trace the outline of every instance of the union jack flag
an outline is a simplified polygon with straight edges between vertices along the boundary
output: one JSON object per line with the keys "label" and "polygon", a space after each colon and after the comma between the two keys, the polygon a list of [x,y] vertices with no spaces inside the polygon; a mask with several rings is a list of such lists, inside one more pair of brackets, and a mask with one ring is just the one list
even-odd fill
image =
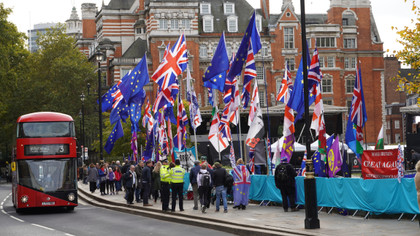
{"label": "union jack flag", "polygon": [[184,34],[182,34],[170,51],[169,49],[159,66],[156,70],[152,76],[152,79],[159,85],[161,90],[164,91],[170,88],[171,85],[177,81],[177,76],[181,74],[187,67],[188,58],[187,55],[186,42]]}
{"label": "union jack flag", "polygon": [[147,103],[145,109],[145,115],[143,116],[142,123],[143,127],[148,129],[150,131],[152,129],[154,121],[152,114],[151,115],[150,104],[149,100],[148,98]]}
{"label": "union jack flag", "polygon": [[252,92],[251,104],[250,107],[248,121],[248,125],[251,126],[252,121],[253,121],[260,103],[258,89],[258,83],[256,79],[254,83],[254,88]]}
{"label": "union jack flag", "polygon": [[201,125],[202,120],[198,102],[194,88],[191,85],[191,74],[189,68],[187,68],[187,101],[190,102],[189,110],[190,112],[190,120],[191,124],[194,129]]}
{"label": "union jack flag", "polygon": [[251,87],[251,82],[257,75],[255,63],[254,55],[251,42],[250,41],[248,49],[248,53],[246,61],[246,65],[244,73],[244,80],[243,85],[244,83],[243,90],[241,96],[242,104],[243,102],[243,107],[246,108],[248,107],[248,103],[250,99]]}
{"label": "union jack flag", "polygon": [[320,83],[322,78],[322,74],[320,68],[318,52],[317,48],[315,48],[312,59],[311,60],[310,68],[308,72],[308,87],[309,89],[313,89],[316,85]]}
{"label": "union jack flag", "polygon": [[276,100],[285,103],[287,103],[289,99],[291,87],[293,86],[292,82],[291,75],[287,61],[285,64],[285,72],[284,76],[282,80],[281,86],[278,92]]}
{"label": "union jack flag", "polygon": [[246,167],[245,165],[240,165],[233,168],[233,172],[235,176],[234,177],[235,180],[234,185],[245,184],[251,185],[251,180],[249,172]]}
{"label": "union jack flag", "polygon": [[249,152],[250,161],[249,162],[250,171],[253,173],[255,173],[255,158],[254,151],[255,153],[255,148],[250,147]]}
{"label": "union jack flag", "polygon": [[235,88],[235,93],[230,103],[230,116],[229,120],[232,124],[237,125],[238,123],[239,117],[240,119],[238,110],[240,105],[240,100],[239,91],[238,82],[236,79]]}
{"label": "union jack flag", "polygon": [[179,88],[179,87],[178,83],[175,83],[171,85],[169,89],[164,90],[160,90],[157,95],[155,102],[153,106],[153,113],[156,113],[162,108],[168,104],[174,105],[174,101],[172,96],[172,92],[176,90],[177,92]]}
{"label": "union jack flag", "polygon": [[232,140],[230,127],[229,125],[230,113],[231,113],[229,108],[232,101],[229,104],[225,105],[225,107],[222,114],[222,117],[219,124],[219,133],[224,137],[225,137],[230,141]]}
{"label": "union jack flag", "polygon": [[359,127],[364,127],[364,125],[367,119],[366,115],[366,111],[364,101],[363,89],[362,87],[361,72],[360,68],[356,68],[356,77],[353,94],[352,104],[351,106],[352,110],[351,117],[351,121]]}
{"label": "union jack flag", "polygon": [[180,150],[184,149],[186,144],[186,126],[188,122],[188,118],[183,104],[179,94],[178,99],[178,103],[177,122],[177,133],[175,137],[176,143],[175,142],[175,147],[177,147],[179,151]]}
{"label": "union jack flag", "polygon": [[220,134],[219,131],[219,127],[220,119],[218,114],[217,107],[214,107],[212,112],[213,116],[210,129],[208,138],[212,144],[216,151],[220,152],[227,148],[229,143],[228,142],[227,138]]}
{"label": "union jack flag", "polygon": [[305,150],[304,156],[302,161],[300,170],[299,171],[298,176],[306,176],[306,165],[307,157],[307,153]]}
{"label": "union jack flag", "polygon": [[[237,82],[237,78],[236,76],[231,80],[227,78],[225,81],[225,85],[224,89],[225,89],[224,93],[224,97],[223,99],[225,104],[229,102],[234,95],[237,89],[235,86],[235,85]],[[230,66],[231,66],[234,59],[234,55],[232,52],[232,56],[229,64],[229,68],[230,70]],[[226,72],[229,73],[229,70]]]}

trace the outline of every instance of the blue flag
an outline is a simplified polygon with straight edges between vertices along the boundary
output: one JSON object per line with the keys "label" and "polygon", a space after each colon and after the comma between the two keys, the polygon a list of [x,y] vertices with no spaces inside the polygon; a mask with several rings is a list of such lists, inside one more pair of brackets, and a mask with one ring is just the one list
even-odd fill
{"label": "blue flag", "polygon": [[143,153],[143,157],[146,161],[152,158],[153,153],[153,149],[155,145],[154,140],[154,132],[152,131],[147,133],[146,141],[146,145],[145,150]]}
{"label": "blue flag", "polygon": [[256,55],[262,47],[259,33],[256,27],[255,16],[255,11],[254,11],[242,40],[235,57],[234,61],[233,61],[227,77],[231,81],[233,81],[234,77],[240,74],[247,57],[248,53],[248,47],[250,42],[252,44],[253,54]]}
{"label": "blue flag", "polygon": [[132,133],[135,132],[139,132],[140,130],[139,122],[140,122],[142,106],[144,102],[144,100],[146,96],[144,89],[143,89],[133,97],[131,98],[129,103],[130,111],[130,120],[132,124]]}
{"label": "blue flag", "polygon": [[[301,119],[305,109],[304,102],[304,91],[303,70],[303,58],[302,58],[297,72],[296,74],[296,78],[294,84],[293,89],[290,95],[289,101],[287,105],[295,111],[297,112],[296,119],[295,117],[295,122],[296,122]],[[314,94],[310,94],[309,101],[309,105],[311,105],[315,100],[315,96],[312,95]],[[307,65],[308,69],[311,62],[308,50],[307,51]]]}
{"label": "blue flag", "polygon": [[143,86],[149,83],[149,75],[147,66],[147,62],[146,53],[144,56],[138,64],[131,72],[132,73],[128,74],[127,79],[123,80],[119,86],[121,92],[125,101],[127,102],[133,97],[137,94],[141,92],[143,88]]}
{"label": "blue flag", "polygon": [[111,124],[113,124],[118,121],[122,119],[125,123],[126,121],[126,120],[129,116],[129,105],[126,103],[124,99],[122,99],[111,111],[110,116],[110,120]]}
{"label": "blue flag", "polygon": [[101,102],[102,108],[102,112],[104,112],[108,111],[112,109],[112,104],[113,106],[114,97],[111,95],[113,94],[117,91],[118,87],[117,84],[114,84],[103,96],[102,94]]}
{"label": "blue flag", "polygon": [[107,152],[109,155],[112,150],[116,141],[124,135],[122,125],[120,120],[119,120],[114,127],[104,147],[104,148]]}
{"label": "blue flag", "polygon": [[173,105],[169,103],[164,107],[164,116],[167,121],[169,119],[171,123],[176,124],[177,124],[177,121],[173,111]]}
{"label": "blue flag", "polygon": [[210,88],[217,89],[224,93],[224,89],[227,72],[229,68],[229,59],[227,53],[225,41],[224,32],[220,39],[210,65],[207,69],[203,77],[204,86]]}

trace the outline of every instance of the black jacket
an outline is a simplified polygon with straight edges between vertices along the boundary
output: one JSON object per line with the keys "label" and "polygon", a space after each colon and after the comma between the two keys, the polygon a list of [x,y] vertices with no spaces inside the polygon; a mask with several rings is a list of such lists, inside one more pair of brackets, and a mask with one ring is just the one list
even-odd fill
{"label": "black jacket", "polygon": [[[134,181],[133,180],[132,175],[130,178],[130,174],[131,175],[133,174],[129,171],[127,171],[124,175],[125,185],[126,187],[131,188],[136,184],[132,182]],[[134,175],[136,174],[134,173],[133,173]]]}
{"label": "black jacket", "polygon": [[[283,187],[294,187],[295,185],[295,177],[297,176],[296,172],[290,163],[282,163],[278,165],[275,170],[275,181],[276,187],[280,188]],[[284,181],[281,180],[279,175],[278,174],[281,168],[284,168],[282,167],[286,167],[286,171],[287,177]]]}
{"label": "black jacket", "polygon": [[145,166],[142,171],[142,181],[143,185],[145,183],[151,184],[152,180],[151,173],[151,169],[147,166]]}
{"label": "black jacket", "polygon": [[226,180],[226,175],[227,173],[225,169],[221,167],[222,168],[218,168],[214,169],[213,176],[213,182],[216,187],[224,185]]}

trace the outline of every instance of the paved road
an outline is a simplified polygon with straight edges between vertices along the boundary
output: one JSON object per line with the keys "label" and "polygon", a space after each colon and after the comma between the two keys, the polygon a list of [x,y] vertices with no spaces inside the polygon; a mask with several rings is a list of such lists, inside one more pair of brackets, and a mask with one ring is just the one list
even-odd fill
{"label": "paved road", "polygon": [[191,226],[163,221],[109,210],[92,206],[81,202],[74,212],[68,212],[63,209],[47,209],[42,212],[35,212],[31,211],[20,214],[16,213],[13,207],[11,197],[11,185],[7,184],[0,184],[0,235],[29,235],[33,236],[40,235],[69,235],[151,235],[212,235],[231,235],[222,232]]}

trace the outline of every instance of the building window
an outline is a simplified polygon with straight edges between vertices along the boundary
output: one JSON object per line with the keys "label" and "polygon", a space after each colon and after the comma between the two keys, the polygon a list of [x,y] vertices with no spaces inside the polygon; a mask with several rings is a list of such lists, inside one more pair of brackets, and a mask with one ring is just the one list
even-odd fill
{"label": "building window", "polygon": [[352,57],[348,57],[344,58],[344,65],[345,69],[355,69],[356,67],[356,58]]}
{"label": "building window", "polygon": [[211,14],[211,7],[210,3],[201,3],[200,8],[201,8],[200,11],[202,15]]}
{"label": "building window", "polygon": [[142,34],[142,28],[136,28],[136,34]]}
{"label": "building window", "polygon": [[268,56],[268,47],[264,45],[263,47],[262,45],[261,52],[261,56],[266,57]]}
{"label": "building window", "polygon": [[189,59],[188,65],[190,72],[193,72],[193,60],[191,59]]}
{"label": "building window", "polygon": [[199,52],[199,57],[202,58],[206,58],[208,57],[207,50],[207,46],[205,45],[200,45]]}
{"label": "building window", "polygon": [[203,18],[203,31],[206,32],[213,32],[213,18]]}
{"label": "building window", "polygon": [[328,99],[323,99],[323,104],[329,105],[333,105],[333,104],[332,100]]}
{"label": "building window", "polygon": [[168,24],[166,19],[160,19],[159,22],[159,29],[164,30],[166,30],[168,28]]}
{"label": "building window", "polygon": [[324,75],[324,76],[321,81],[322,81],[322,92],[325,93],[332,93],[333,89],[332,84],[332,76],[330,75]]}
{"label": "building window", "polygon": [[165,48],[160,48],[159,51],[159,61],[160,63],[163,59],[164,54],[165,52]]}
{"label": "building window", "polygon": [[188,30],[190,29],[190,20],[188,19],[183,19],[181,20],[182,28]]}
{"label": "building window", "polygon": [[395,134],[395,143],[399,143],[400,141],[400,134],[396,133],[398,134]]}
{"label": "building window", "polygon": [[329,47],[327,48],[335,47],[336,43],[335,45],[335,38],[333,37],[319,37],[317,38],[316,39],[316,46],[320,48]]}
{"label": "building window", "polygon": [[238,17],[232,16],[230,18],[229,16],[227,20],[228,32],[236,32],[238,31],[237,18]]}
{"label": "building window", "polygon": [[327,66],[328,68],[332,68],[335,67],[335,57],[327,57]]}
{"label": "building window", "polygon": [[343,18],[342,21],[342,25],[344,26],[348,26],[348,19],[347,18]]}
{"label": "building window", "polygon": [[356,48],[356,39],[354,38],[345,38],[344,41],[344,48]]}
{"label": "building window", "polygon": [[346,105],[348,109],[349,108],[352,106],[352,100],[350,99],[346,101]]}
{"label": "building window", "polygon": [[173,19],[169,21],[171,22],[171,29],[175,29],[175,30],[179,29],[179,21],[177,19]]}
{"label": "building window", "polygon": [[320,68],[324,68],[324,57],[319,57],[319,62]]}
{"label": "building window", "polygon": [[286,49],[290,49],[294,48],[294,34],[293,27],[285,27],[283,33],[284,31],[284,46]]}
{"label": "building window", "polygon": [[295,69],[295,59],[293,58],[285,58],[285,60],[288,66],[290,71],[294,71]]}
{"label": "building window", "polygon": [[259,33],[260,32],[262,31],[262,16],[258,15],[256,15],[256,27]]}
{"label": "building window", "polygon": [[394,125],[395,129],[399,129],[400,127],[400,121],[399,120],[395,120],[394,123]]}
{"label": "building window", "polygon": [[121,69],[121,76],[120,77],[122,78],[131,71],[129,70],[131,69]]}
{"label": "building window", "polygon": [[352,94],[354,90],[355,78],[352,74],[351,76],[349,76],[346,80],[346,93],[351,94]]}
{"label": "building window", "polygon": [[257,79],[258,80],[264,80],[264,71],[263,67],[256,67]]}
{"label": "building window", "polygon": [[386,129],[390,129],[390,121],[387,121],[386,124]]}
{"label": "building window", "polygon": [[225,3],[224,6],[224,14],[233,14],[235,13],[234,4],[232,3]]}
{"label": "building window", "polygon": [[309,48],[311,48],[311,39],[310,38],[306,38],[307,46]]}
{"label": "building window", "polygon": [[266,103],[267,105],[266,101],[266,97],[265,90],[260,90],[258,91],[259,93],[260,107],[265,107],[267,106]]}
{"label": "building window", "polygon": [[232,49],[231,45],[227,43],[226,45],[226,49],[228,56],[229,60],[232,56]]}

